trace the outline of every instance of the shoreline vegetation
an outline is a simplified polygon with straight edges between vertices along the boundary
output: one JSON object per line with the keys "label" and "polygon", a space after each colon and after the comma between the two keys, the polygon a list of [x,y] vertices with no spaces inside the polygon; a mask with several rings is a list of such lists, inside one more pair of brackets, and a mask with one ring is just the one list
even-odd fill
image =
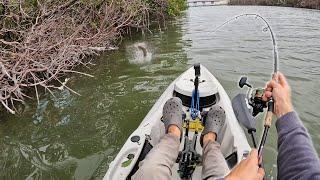
{"label": "shoreline vegetation", "polygon": [[316,9],[320,9],[320,0],[230,0],[229,4],[232,5],[255,5],[274,6],[283,6],[290,7],[303,8]]}
{"label": "shoreline vegetation", "polygon": [[[51,93],[55,89],[61,89],[66,88],[77,94],[79,94],[67,86],[68,78],[64,78],[67,74],[77,73],[90,76],[90,75],[74,70],[78,66],[89,66],[91,59],[103,52],[117,49],[117,44],[121,43],[121,37],[128,36],[134,31],[149,32],[149,25],[156,23],[162,28],[166,20],[177,15],[186,8],[186,2],[182,0],[70,0],[51,1],[41,0],[20,1],[0,0],[0,103],[6,110],[13,114],[18,111],[15,105],[23,103],[25,99],[35,97],[39,100],[39,93],[40,88]],[[30,95],[29,90],[34,90],[34,95]]]}

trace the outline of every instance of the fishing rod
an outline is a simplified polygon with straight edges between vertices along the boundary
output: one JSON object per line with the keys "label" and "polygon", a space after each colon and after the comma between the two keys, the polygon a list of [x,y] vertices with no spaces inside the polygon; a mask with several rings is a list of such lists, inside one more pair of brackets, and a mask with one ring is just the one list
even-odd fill
{"label": "fishing rod", "polygon": [[246,17],[254,17],[263,21],[267,27],[262,30],[265,31],[269,30],[272,41],[273,49],[273,54],[274,62],[273,67],[274,65],[274,69],[273,73],[277,73],[278,71],[278,54],[277,43],[274,32],[273,31],[270,24],[268,22],[265,18],[258,14],[254,13],[244,13],[246,14],[241,14],[234,17],[226,21],[222,24],[213,30],[212,33],[214,33],[222,28],[226,25],[230,23],[231,22],[238,20],[239,18]]}
{"label": "fishing rod", "polygon": [[[258,156],[260,160],[262,157],[264,147],[267,139],[268,133],[272,123],[272,119],[274,110],[274,101],[272,96],[267,102],[260,101],[262,100],[263,93],[258,93],[261,95],[253,98],[253,103],[249,104],[254,108],[253,115],[256,116],[259,112],[263,112],[263,108],[264,108],[266,103],[267,108],[266,117],[265,115],[264,122],[264,129],[263,133],[258,150]],[[263,21],[267,27],[262,30],[265,31],[269,30],[272,41],[273,49],[273,60],[274,58],[273,67],[273,77],[278,71],[278,58],[279,60],[278,54],[277,43],[274,32],[273,31],[270,24],[268,22],[265,18],[258,14],[252,13],[248,13],[244,14],[241,14],[229,20],[228,20],[216,28],[213,32],[213,33],[217,31],[226,25],[240,18],[245,17],[252,16],[259,19]],[[249,134],[251,134],[253,139],[254,146],[256,147],[256,144],[253,132]],[[246,83],[246,77],[245,80],[243,84],[245,84],[250,88],[252,88],[252,86]]]}

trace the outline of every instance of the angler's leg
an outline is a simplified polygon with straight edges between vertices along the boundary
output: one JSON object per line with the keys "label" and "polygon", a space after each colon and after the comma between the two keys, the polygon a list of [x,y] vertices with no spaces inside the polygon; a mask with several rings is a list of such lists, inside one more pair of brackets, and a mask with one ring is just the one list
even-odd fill
{"label": "angler's leg", "polygon": [[145,159],[140,165],[139,169],[134,176],[133,179],[146,180],[153,180],[157,179],[162,180],[167,180],[171,179],[172,173],[171,169],[175,162],[177,158],[179,150],[180,138],[170,133],[168,133],[160,140],[159,144],[156,145],[149,153],[146,157]]}
{"label": "angler's leg", "polygon": [[181,100],[178,98],[170,98],[165,104],[163,110],[163,121],[165,126],[166,134],[154,148],[152,149],[143,162],[141,162],[139,169],[133,177],[133,179],[146,180],[170,180],[172,175],[172,168],[177,158],[179,151],[180,141],[182,126],[182,115],[183,113]]}
{"label": "angler's leg", "polygon": [[213,179],[222,178],[226,176],[229,172],[229,169],[224,157],[223,156],[221,152],[219,143],[215,141],[211,140],[210,140],[204,144],[203,151],[202,173],[203,179]]}
{"label": "angler's leg", "polygon": [[205,123],[204,122],[205,127],[202,133],[200,141],[203,145],[203,154],[202,169],[202,173],[203,179],[215,179],[222,178],[229,173],[229,169],[227,164],[222,154],[220,148],[220,144],[216,140],[219,133],[225,122],[226,117],[225,112],[220,106],[214,104],[209,111]]}

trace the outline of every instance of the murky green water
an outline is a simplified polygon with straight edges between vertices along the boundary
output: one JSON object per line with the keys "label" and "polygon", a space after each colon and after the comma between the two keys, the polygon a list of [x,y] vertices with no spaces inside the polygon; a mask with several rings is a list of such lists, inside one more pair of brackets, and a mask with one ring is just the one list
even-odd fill
{"label": "murky green water", "polygon": [[[265,26],[254,18],[246,18],[230,24],[217,33],[211,32],[215,27],[231,17],[246,12],[257,12],[267,18],[277,35],[279,46],[281,69],[287,75],[293,91],[293,100],[295,107],[313,139],[316,149],[320,154],[320,135],[318,131],[320,127],[320,91],[320,11],[301,9],[270,7],[247,7],[243,6],[235,7],[222,6],[220,7],[205,7],[191,8],[178,20],[170,23],[167,31],[146,36],[137,36],[124,42],[119,51],[102,56],[97,60],[93,61],[96,65],[83,70],[96,77],[74,76],[68,85],[82,95],[80,97],[67,90],[55,91],[53,95],[49,93],[42,94],[39,105],[36,101],[29,101],[22,115],[16,116],[1,115],[0,128],[0,179],[101,179],[107,170],[109,164],[113,159],[126,139],[137,126],[157,99],[169,84],[173,80],[190,65],[196,62],[202,62],[219,79],[231,98],[240,91],[237,87],[237,81],[241,75],[248,75],[251,82],[256,86],[263,86],[269,78],[272,71],[272,47],[268,33],[261,31]],[[276,132],[273,126],[268,141],[265,156],[267,179],[276,178]],[[137,43],[144,45],[151,52],[145,60],[137,48]]]}

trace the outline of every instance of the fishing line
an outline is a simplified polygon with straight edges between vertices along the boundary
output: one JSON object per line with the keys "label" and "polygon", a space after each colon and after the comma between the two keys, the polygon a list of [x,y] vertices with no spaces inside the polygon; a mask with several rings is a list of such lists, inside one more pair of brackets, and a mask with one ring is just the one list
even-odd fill
{"label": "fishing line", "polygon": [[257,18],[263,21],[267,27],[263,29],[263,31],[267,31],[269,30],[272,41],[273,47],[273,51],[274,65],[273,63],[274,69],[274,73],[276,73],[277,72],[279,67],[278,64],[278,52],[277,43],[274,32],[273,31],[270,24],[268,22],[265,18],[258,14],[252,13],[245,13],[247,14],[242,14],[238,15],[233,18],[228,20],[222,24],[212,31],[212,33],[214,33],[221,29],[223,27],[231,22],[238,20],[239,18],[251,16],[255,17],[257,20]]}
{"label": "fishing line", "polygon": [[[266,26],[263,30],[265,32],[269,30],[271,39],[272,39],[273,51],[273,57],[274,61],[273,66],[273,73],[274,73],[278,72],[279,68],[278,62],[279,60],[277,42],[275,36],[275,34],[272,29],[270,24],[269,23],[265,18],[258,14],[254,13],[244,13],[246,14],[241,14],[234,17],[226,21],[220,25],[212,31],[209,33],[215,33],[228,24],[237,20],[244,17],[254,17],[257,19],[261,20]],[[195,13],[197,11],[193,11],[195,14],[199,14],[200,13]],[[200,20],[202,20],[199,15]]]}

